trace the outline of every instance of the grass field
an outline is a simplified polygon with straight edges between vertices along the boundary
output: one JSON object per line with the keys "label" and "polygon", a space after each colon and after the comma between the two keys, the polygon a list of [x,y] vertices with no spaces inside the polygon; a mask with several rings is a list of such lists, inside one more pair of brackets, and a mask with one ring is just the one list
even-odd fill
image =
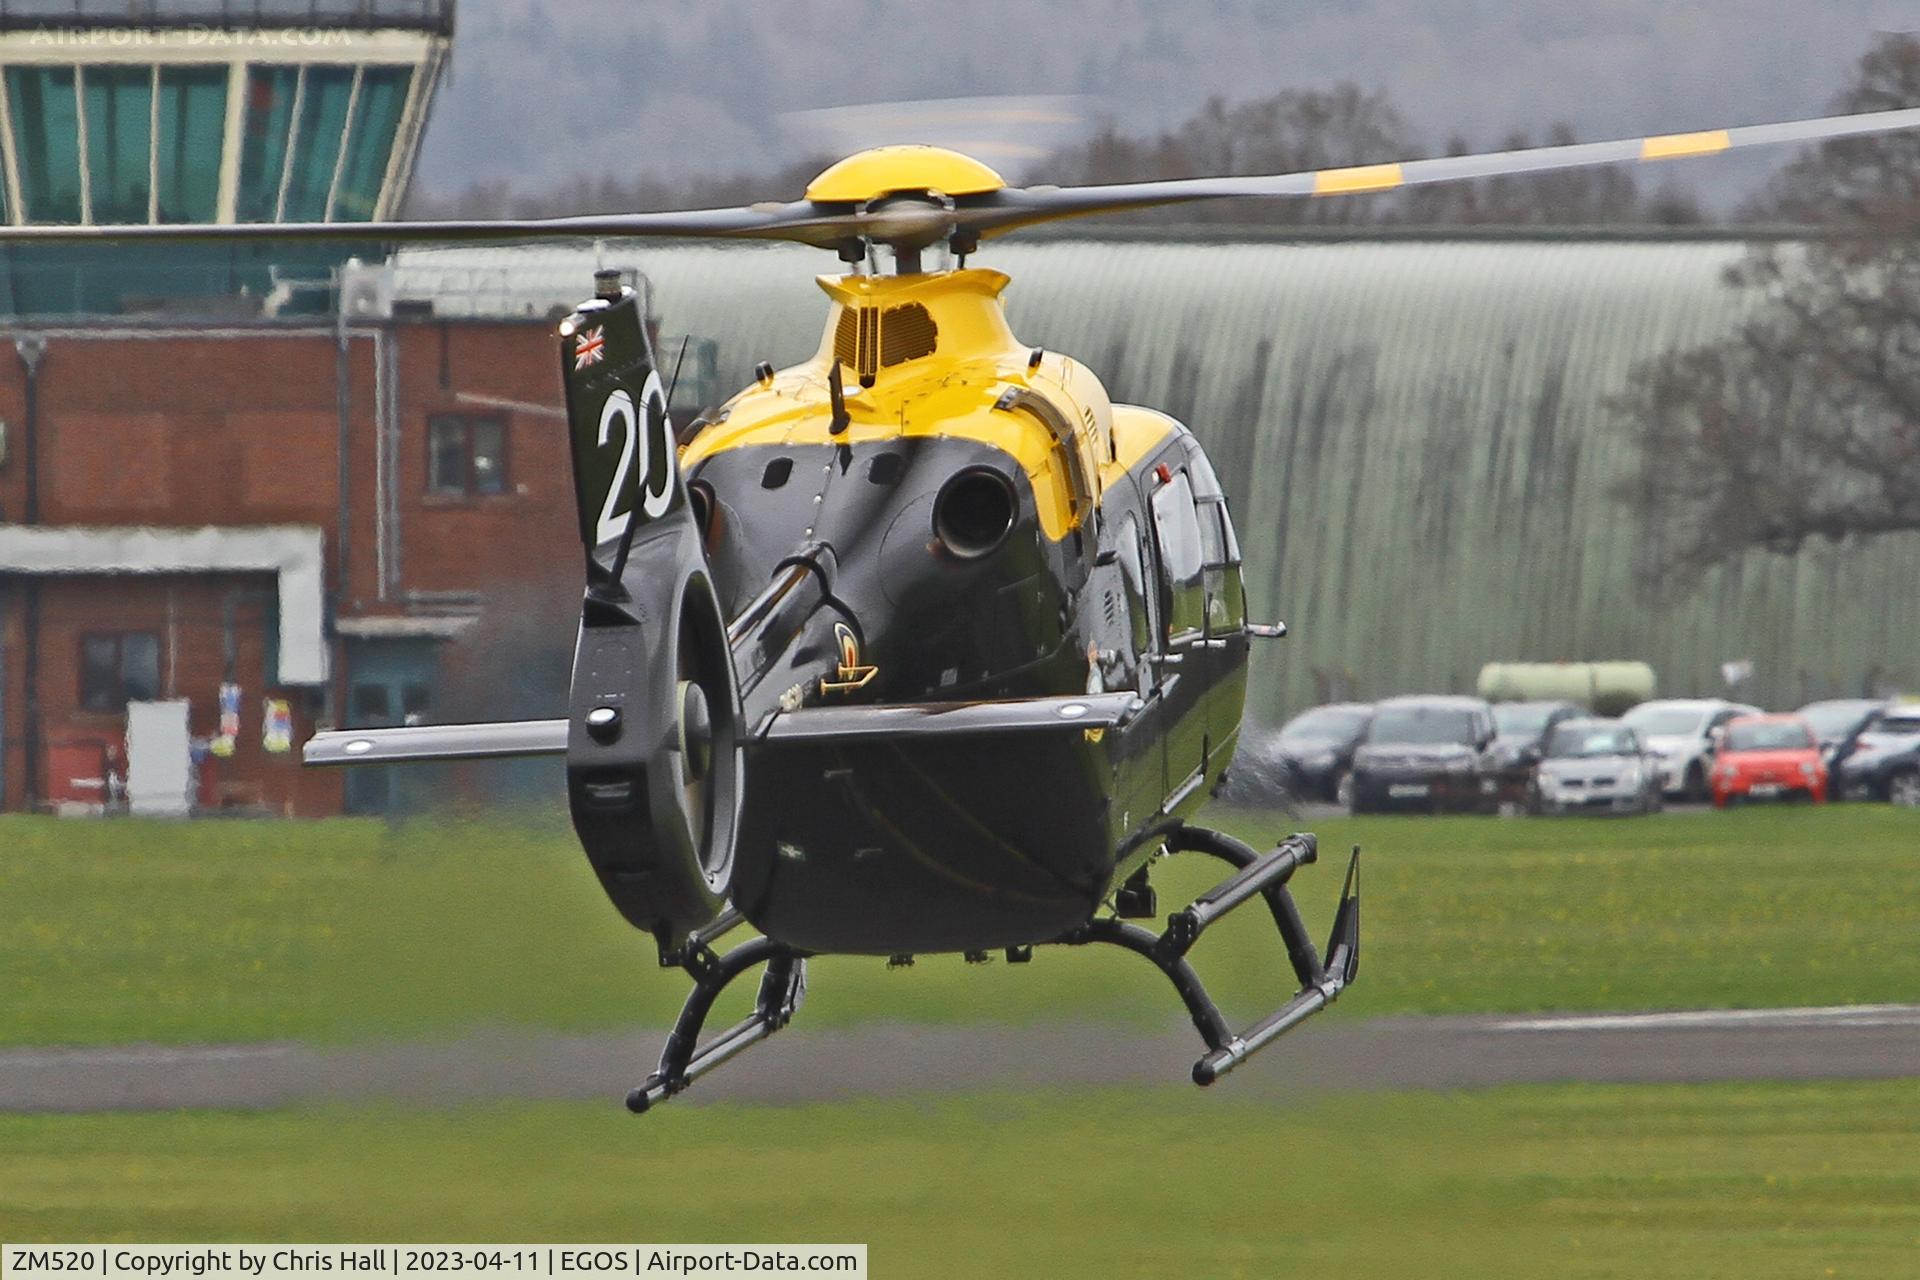
{"label": "grass field", "polygon": [[[667,1022],[683,997],[684,979],[656,970],[650,943],[617,920],[563,829],[496,822],[392,827],[361,821],[165,824],[0,818],[0,1045],[436,1036],[483,1024],[533,1024],[569,1030]],[[1324,933],[1347,844],[1366,845],[1363,977],[1334,1016],[1392,1012],[1744,1006],[1914,999],[1920,976],[1920,814],[1875,806],[1674,815],[1648,821],[1445,819],[1330,820],[1319,825],[1327,858],[1294,882],[1312,930]],[[1059,1015],[1179,1025],[1178,1004],[1159,976],[1132,956],[1049,949],[1021,969],[936,957],[894,973],[875,960],[816,961],[806,1020],[821,1026],[869,1019],[1026,1021]],[[1290,984],[1283,956],[1262,913],[1252,908],[1210,936],[1194,958],[1233,1012],[1269,1008]],[[1206,886],[1214,868],[1198,859],[1155,872],[1167,908]],[[1269,840],[1287,829],[1284,819],[1247,811],[1213,816],[1248,839]]]}
{"label": "grass field", "polygon": [[687,1107],[632,1121],[606,1105],[517,1105],[435,1112],[341,1109],[253,1114],[210,1113],[0,1118],[0,1238],[7,1240],[867,1241],[874,1277],[1267,1277],[1275,1275],[1537,1277],[1912,1277],[1920,1251],[1920,1090],[1895,1084],[1562,1087],[1324,1097],[1277,1109],[1173,1089],[788,1108]]}

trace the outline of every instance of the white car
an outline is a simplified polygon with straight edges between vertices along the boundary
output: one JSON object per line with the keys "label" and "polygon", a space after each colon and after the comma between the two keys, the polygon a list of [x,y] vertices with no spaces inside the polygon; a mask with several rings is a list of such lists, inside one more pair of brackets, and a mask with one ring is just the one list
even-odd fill
{"label": "white car", "polygon": [[1641,703],[1621,718],[1625,724],[1635,730],[1646,749],[1661,759],[1663,793],[1703,803],[1709,798],[1709,776],[1717,745],[1717,731],[1737,716],[1760,714],[1760,708],[1719,699],[1667,699]]}

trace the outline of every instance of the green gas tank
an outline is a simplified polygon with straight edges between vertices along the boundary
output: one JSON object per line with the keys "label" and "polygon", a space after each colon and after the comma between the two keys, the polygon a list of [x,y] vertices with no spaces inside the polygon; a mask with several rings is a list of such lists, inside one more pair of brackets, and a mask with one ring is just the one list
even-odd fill
{"label": "green gas tank", "polygon": [[1484,665],[1478,677],[1478,694],[1489,701],[1541,701],[1564,700],[1577,703],[1600,715],[1616,716],[1656,695],[1657,682],[1653,668],[1643,661],[1570,661],[1566,662],[1497,662]]}

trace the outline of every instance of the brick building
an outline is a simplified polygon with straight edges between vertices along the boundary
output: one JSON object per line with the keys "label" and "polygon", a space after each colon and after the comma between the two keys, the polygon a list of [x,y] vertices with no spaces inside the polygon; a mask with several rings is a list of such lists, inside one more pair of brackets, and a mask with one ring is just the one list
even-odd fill
{"label": "brick building", "polygon": [[[318,723],[396,723],[432,698],[441,646],[481,618],[478,562],[509,583],[565,538],[568,504],[530,433],[555,430],[554,420],[505,406],[550,403],[557,379],[543,321],[445,325],[394,315],[385,267],[347,265],[351,246],[191,245],[163,252],[109,245],[0,247],[0,735],[0,809],[97,804],[117,799],[127,760],[129,704],[179,782],[164,810],[186,802],[193,759],[201,805],[300,813],[383,807],[390,781],[302,775],[296,745]],[[76,0],[58,5],[0,4],[0,221],[88,225],[377,219],[398,212],[453,33],[454,0]],[[350,321],[340,317],[346,276],[361,282]]]}
{"label": "brick building", "polygon": [[[385,807],[379,776],[351,797],[340,775],[299,770],[296,745],[321,724],[388,724],[427,712],[443,673],[442,645],[486,623],[489,598],[510,612],[493,623],[510,630],[527,602],[550,597],[577,555],[552,332],[546,320],[441,322],[400,317],[333,325],[16,327],[13,350],[0,353],[0,416],[10,427],[0,481],[0,737],[5,744],[0,803],[10,810],[88,799],[85,763],[120,754],[128,701],[185,700],[195,743],[220,743],[223,686],[237,687],[239,722],[230,753],[204,759],[200,803],[304,814]],[[268,699],[288,704],[293,750],[267,750]]]}

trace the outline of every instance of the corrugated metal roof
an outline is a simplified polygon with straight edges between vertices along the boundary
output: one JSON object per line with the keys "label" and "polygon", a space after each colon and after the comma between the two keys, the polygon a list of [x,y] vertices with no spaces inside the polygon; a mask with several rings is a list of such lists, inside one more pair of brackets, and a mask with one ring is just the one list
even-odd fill
{"label": "corrugated metal roof", "polygon": [[[1790,560],[1760,555],[1708,579],[1689,601],[1660,607],[1645,600],[1633,578],[1637,532],[1608,490],[1631,461],[1611,402],[1641,360],[1724,333],[1742,306],[1722,275],[1746,250],[1738,240],[1475,238],[1325,243],[1044,242],[988,247],[975,261],[1010,272],[1009,317],[1023,340],[1081,357],[1104,378],[1116,399],[1161,406],[1190,423],[1210,448],[1235,502],[1255,609],[1290,622],[1295,636],[1257,661],[1252,708],[1268,720],[1315,697],[1316,676],[1346,676],[1364,697],[1416,690],[1469,690],[1483,660],[1640,657],[1654,664],[1666,692],[1718,692],[1721,661],[1752,657],[1758,697],[1778,706],[1879,678],[1920,684],[1920,537],[1897,536],[1851,548],[1815,547]],[[836,265],[817,250],[704,246],[604,251],[605,262],[643,267],[667,331],[716,339],[724,384],[743,385],[757,359],[789,364],[815,349],[825,308],[811,277]],[[399,295],[439,292],[430,273],[489,265],[508,297],[539,314],[589,291],[594,254],[540,249],[401,254]]]}

